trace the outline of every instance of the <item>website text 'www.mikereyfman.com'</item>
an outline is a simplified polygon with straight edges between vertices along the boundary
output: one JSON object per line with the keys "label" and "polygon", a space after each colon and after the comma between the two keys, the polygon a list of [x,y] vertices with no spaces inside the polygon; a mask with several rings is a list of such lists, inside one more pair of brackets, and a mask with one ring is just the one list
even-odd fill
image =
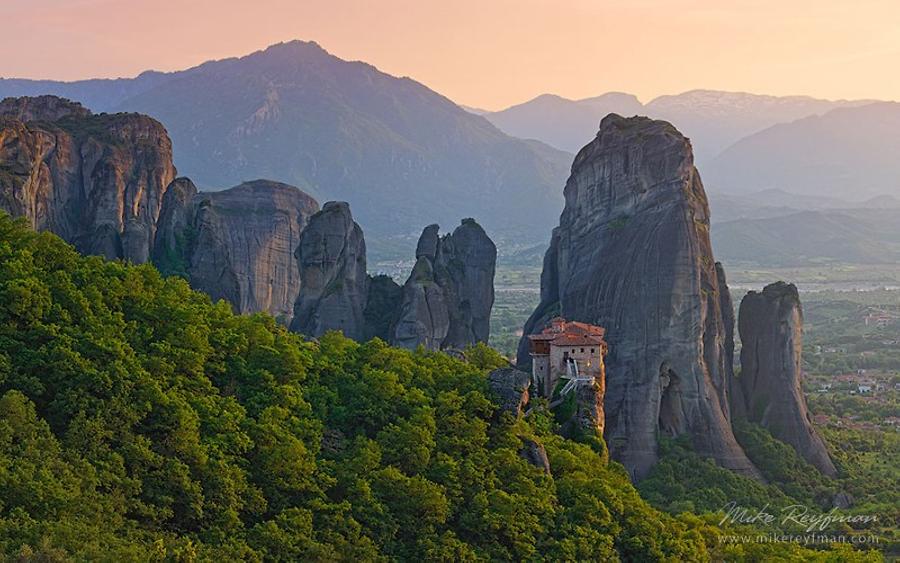
{"label": "website text 'www.mikereyfman.com'", "polygon": [[767,543],[794,543],[804,545],[843,543],[858,545],[870,545],[879,544],[878,536],[861,534],[859,535],[827,534],[816,533],[798,534],[769,533],[767,534],[727,534],[719,536],[719,544],[728,544]]}

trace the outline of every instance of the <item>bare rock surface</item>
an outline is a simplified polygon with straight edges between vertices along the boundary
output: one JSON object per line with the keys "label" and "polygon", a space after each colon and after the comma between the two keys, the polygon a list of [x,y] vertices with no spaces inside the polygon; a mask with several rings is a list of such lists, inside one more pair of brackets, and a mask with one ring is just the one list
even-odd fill
{"label": "bare rock surface", "polygon": [[0,116],[25,122],[37,121],[54,122],[66,117],[86,118],[91,116],[91,112],[79,103],[67,99],[49,95],[31,97],[6,98],[0,101]]}
{"label": "bare rock surface", "polygon": [[349,206],[346,202],[327,202],[320,211],[311,217],[300,238],[300,243],[295,255],[299,263],[300,281],[300,292],[294,307],[294,316],[291,326],[292,330],[316,338],[329,330],[338,330],[349,338],[360,341],[365,340],[367,331],[364,313],[367,305],[369,279],[366,272],[366,251],[362,228],[354,222]]}
{"label": "bare rock surface", "polygon": [[25,217],[35,229],[52,231],[74,245],[82,253],[129,260],[136,263],[148,262],[164,194],[176,175],[169,136],[161,124],[152,118],[136,114],[94,115],[76,103],[52,96],[42,96],[35,98],[7,99],[0,103],[0,208],[15,216]]}
{"label": "bare rock surface", "polygon": [[579,385],[575,392],[576,410],[570,422],[577,433],[583,435],[595,435],[602,438],[604,432],[605,424],[604,401],[604,390],[602,381],[596,381],[592,384],[586,385]]}
{"label": "bare rock surface", "polygon": [[790,445],[805,459],[825,475],[836,476],[836,470],[828,454],[825,444],[812,426],[801,384],[803,313],[797,288],[792,284],[780,282],[765,287],[761,292],[751,291],[742,300],[739,313],[739,330],[742,344],[741,355],[741,374],[736,380],[741,392],[733,397],[733,401],[743,400],[739,408],[742,416],[768,429],[774,437]]}
{"label": "bare rock surface", "polygon": [[499,400],[501,411],[509,412],[516,418],[522,416],[525,406],[529,400],[529,390],[531,382],[531,377],[528,373],[512,368],[501,368],[491,371],[488,377],[489,386],[492,392]]}
{"label": "bare rock surface", "polygon": [[540,469],[547,475],[551,475],[551,468],[548,456],[545,448],[542,443],[530,438],[523,438],[522,439],[523,447],[519,450],[519,455],[531,464]]}
{"label": "bare rock surface", "polygon": [[163,272],[184,275],[194,288],[208,293],[213,299],[226,299],[238,313],[267,312],[289,325],[300,288],[300,273],[294,254],[300,243],[301,234],[310,217],[319,210],[318,202],[294,186],[266,180],[256,180],[222,191],[198,193],[189,179],[178,179],[168,191],[161,215],[154,260]]}
{"label": "bare rock surface", "polygon": [[494,298],[494,278],[497,254],[496,247],[479,224],[472,219],[466,219],[450,234],[440,237],[438,225],[431,225],[425,228],[418,242],[416,253],[416,263],[408,280],[403,286],[399,317],[394,327],[392,341],[396,345],[411,349],[420,345],[433,350],[463,349],[476,343],[488,341],[490,316]]}
{"label": "bare rock surface", "polygon": [[[635,479],[643,478],[656,461],[658,436],[690,434],[696,451],[725,467],[753,477],[760,476],[733,436],[725,397],[732,370],[727,361],[729,345],[723,292],[728,292],[719,279],[709,239],[709,207],[689,141],[668,123],[643,117],[625,118],[612,113],[603,120],[596,138],[577,154],[565,190],[565,207],[544,260],[540,304],[525,326],[525,335],[540,331],[556,315],[605,327],[610,348],[607,364],[605,437],[612,457],[623,463]],[[523,337],[519,354],[519,366],[529,365],[527,340]]]}

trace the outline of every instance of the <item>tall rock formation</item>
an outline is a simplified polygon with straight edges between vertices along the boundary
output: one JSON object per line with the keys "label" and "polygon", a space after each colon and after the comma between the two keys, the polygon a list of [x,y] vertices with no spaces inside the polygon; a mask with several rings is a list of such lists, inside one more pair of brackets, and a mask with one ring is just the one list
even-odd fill
{"label": "tall rock formation", "polygon": [[466,219],[450,234],[440,237],[438,225],[431,225],[425,228],[418,242],[416,253],[416,263],[409,278],[403,287],[402,301],[392,340],[395,345],[413,349],[420,345],[432,350],[461,349],[479,342],[487,342],[489,335],[489,321],[494,299],[493,283],[497,256],[496,247],[478,223],[471,219]]}
{"label": "tall rock formation", "polygon": [[734,413],[767,428],[777,438],[791,445],[800,455],[826,475],[835,477],[836,471],[823,442],[812,426],[801,386],[801,364],[803,315],[797,288],[792,284],[779,282],[765,287],[762,292],[751,291],[742,300],[739,313],[739,331],[742,343],[741,356],[742,369],[735,386],[741,390],[733,394],[732,401],[736,403]]}
{"label": "tall rock formation", "polygon": [[296,256],[299,263],[300,281],[300,292],[294,308],[294,317],[290,327],[293,331],[316,337],[330,330],[340,330],[346,337],[361,341],[367,337],[365,311],[368,299],[369,279],[366,272],[366,249],[362,229],[354,221],[348,204],[344,202],[327,202],[321,211],[312,216],[302,234]]}
{"label": "tall rock formation", "polygon": [[413,350],[420,345],[431,350],[440,350],[449,333],[450,325],[449,299],[443,287],[438,283],[433,261],[426,257],[418,257],[410,276],[403,287],[399,318],[393,331],[392,344]]}
{"label": "tall rock formation", "polygon": [[0,102],[0,208],[15,216],[25,217],[37,230],[50,230],[74,245],[80,252],[142,263],[148,261],[165,190],[177,175],[173,164],[171,142],[163,126],[152,118],[136,114],[94,115],[77,103],[51,96],[34,98],[10,98]]}
{"label": "tall rock formation", "polygon": [[734,333],[735,329],[735,310],[732,296],[727,284],[727,280],[723,265],[717,261],[715,265],[717,280],[719,285],[720,309],[725,330],[723,343],[724,351],[723,361],[727,378],[725,384],[716,387],[723,408],[726,414],[726,418],[732,418],[734,414],[731,409],[730,394],[732,390],[734,381],[735,347]]}
{"label": "tall rock formation", "polygon": [[[658,436],[689,434],[698,453],[715,459],[722,466],[752,476],[760,475],[733,437],[725,398],[732,369],[727,357],[729,331],[722,308],[724,291],[716,269],[709,237],[709,211],[706,195],[694,164],[690,142],[670,124],[641,117],[625,118],[612,114],[603,119],[597,137],[577,154],[564,192],[566,204],[544,260],[540,304],[525,326],[525,335],[540,331],[554,315],[606,327],[608,344],[605,437],[612,456],[623,463],[635,479],[643,478],[657,459]],[[529,363],[527,341],[523,337],[519,355],[520,366]]]}
{"label": "tall rock formation", "polygon": [[177,179],[167,192],[160,218],[153,259],[163,273],[184,275],[194,288],[208,293],[213,299],[226,299],[240,313],[267,312],[289,325],[300,288],[300,274],[294,254],[300,243],[301,233],[311,216],[319,210],[319,205],[313,198],[293,186],[265,180],[251,181],[223,191],[199,193],[189,179]]}

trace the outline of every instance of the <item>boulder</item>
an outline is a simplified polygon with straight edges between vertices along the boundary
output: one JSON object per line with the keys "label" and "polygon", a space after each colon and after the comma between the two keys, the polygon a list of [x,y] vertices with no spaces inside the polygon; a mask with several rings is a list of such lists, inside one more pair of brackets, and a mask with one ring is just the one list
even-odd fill
{"label": "boulder", "polygon": [[519,451],[519,455],[532,465],[542,470],[547,475],[551,475],[551,469],[549,459],[545,447],[538,441],[528,438],[522,437],[522,447]]}
{"label": "boulder", "polygon": [[844,510],[848,509],[854,505],[855,499],[851,494],[844,491],[840,491],[833,496],[832,504],[832,508]]}
{"label": "boulder", "polygon": [[498,398],[501,412],[509,412],[516,418],[522,417],[525,406],[529,401],[529,390],[531,382],[531,378],[529,374],[513,368],[499,368],[490,372],[488,378],[489,386],[493,394]]}

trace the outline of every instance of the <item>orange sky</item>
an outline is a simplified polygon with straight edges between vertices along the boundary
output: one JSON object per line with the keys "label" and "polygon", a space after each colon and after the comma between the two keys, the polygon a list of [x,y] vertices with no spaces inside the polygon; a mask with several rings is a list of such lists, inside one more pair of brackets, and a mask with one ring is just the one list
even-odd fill
{"label": "orange sky", "polygon": [[818,97],[900,99],[900,0],[481,0],[368,0],[255,0],[0,0],[0,76],[71,79],[133,75],[144,69],[176,70],[211,59],[245,54],[277,42],[296,38],[315,41],[341,58],[365,60],[392,74],[411,76],[460,103],[496,110],[548,91],[576,99],[614,90],[632,92],[645,101],[656,95],[705,88],[776,94],[810,94]]}

